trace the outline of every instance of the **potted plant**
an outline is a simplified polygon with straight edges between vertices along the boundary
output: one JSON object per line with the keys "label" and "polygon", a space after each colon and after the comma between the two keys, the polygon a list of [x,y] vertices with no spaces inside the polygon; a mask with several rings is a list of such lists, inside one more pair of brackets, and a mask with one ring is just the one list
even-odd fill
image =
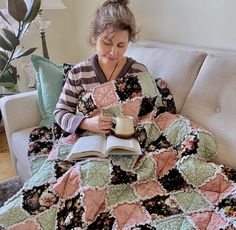
{"label": "potted plant", "polygon": [[[7,9],[0,11],[0,15],[1,19],[5,22],[6,27],[4,29],[1,25],[0,38],[0,86],[13,89],[16,85],[18,76],[17,69],[13,64],[15,60],[25,56],[29,55],[34,52],[37,48],[31,48],[25,49],[20,45],[20,41],[22,37],[28,29],[30,25],[40,11],[41,0],[33,0],[29,1],[19,0],[7,0]],[[15,31],[13,28],[13,22],[14,23]]]}

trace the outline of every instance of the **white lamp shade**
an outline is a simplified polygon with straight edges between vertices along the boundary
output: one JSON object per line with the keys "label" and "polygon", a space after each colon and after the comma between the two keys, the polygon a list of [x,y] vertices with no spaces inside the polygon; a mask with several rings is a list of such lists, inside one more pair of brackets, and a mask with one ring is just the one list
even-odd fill
{"label": "white lamp shade", "polygon": [[46,10],[53,10],[64,9],[66,8],[62,1],[60,0],[41,0],[41,9]]}

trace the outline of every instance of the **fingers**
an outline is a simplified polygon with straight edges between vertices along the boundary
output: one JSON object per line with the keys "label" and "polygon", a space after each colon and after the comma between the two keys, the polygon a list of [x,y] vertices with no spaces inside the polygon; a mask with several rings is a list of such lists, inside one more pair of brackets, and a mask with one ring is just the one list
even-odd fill
{"label": "fingers", "polygon": [[112,127],[111,117],[99,116],[93,116],[95,117],[85,118],[81,123],[80,128],[84,129],[89,131],[96,132],[104,134],[108,134],[110,131],[110,130]]}
{"label": "fingers", "polygon": [[100,116],[99,119],[99,126],[101,129],[101,133],[106,134],[107,134],[111,131],[110,130],[112,127],[111,117]]}
{"label": "fingers", "polygon": [[109,134],[110,133],[110,129],[108,130],[101,130],[100,133],[105,134]]}
{"label": "fingers", "polygon": [[104,129],[110,129],[112,126],[112,122],[110,117],[106,117],[100,116],[98,122],[99,122],[99,126],[103,128]]}

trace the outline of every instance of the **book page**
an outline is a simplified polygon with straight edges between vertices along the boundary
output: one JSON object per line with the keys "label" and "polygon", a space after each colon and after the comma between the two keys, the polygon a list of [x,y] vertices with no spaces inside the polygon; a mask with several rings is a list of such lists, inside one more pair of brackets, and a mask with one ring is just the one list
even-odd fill
{"label": "book page", "polygon": [[142,154],[140,146],[138,142],[135,138],[125,139],[119,138],[112,135],[107,138],[107,143],[106,148],[107,154],[124,155],[138,155]]}
{"label": "book page", "polygon": [[122,147],[126,147],[132,149],[134,148],[133,141],[132,143],[131,139],[123,139],[116,137],[112,135],[110,135],[109,137],[108,135],[106,149],[108,150],[109,148],[118,146],[120,147],[124,146]]}
{"label": "book page", "polygon": [[[87,156],[102,156],[103,153],[105,155],[106,138],[104,136],[98,135],[94,135],[90,136],[86,136],[79,138],[72,148],[67,158],[68,159],[74,159]],[[97,155],[96,153],[97,151]]]}

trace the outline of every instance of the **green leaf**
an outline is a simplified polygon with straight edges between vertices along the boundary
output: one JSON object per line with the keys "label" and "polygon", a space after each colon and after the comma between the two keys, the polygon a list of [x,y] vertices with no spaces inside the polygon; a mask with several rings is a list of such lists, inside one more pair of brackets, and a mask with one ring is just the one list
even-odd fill
{"label": "green leaf", "polygon": [[25,3],[24,0],[8,0],[8,11],[11,16],[17,21],[19,22],[23,21],[27,12],[27,8]]}
{"label": "green leaf", "polygon": [[12,73],[8,70],[4,72],[1,78],[0,82],[3,83],[14,83],[14,78],[13,80]]}
{"label": "green leaf", "polygon": [[9,83],[9,82],[12,83],[16,84],[17,82],[17,78],[19,78],[19,75],[17,74],[17,70],[15,66],[9,65],[7,69],[6,70],[2,75],[1,73],[0,82]]}
{"label": "green leaf", "polygon": [[0,52],[0,58],[6,60],[6,62],[9,58],[7,54],[5,52],[1,51]]}
{"label": "green leaf", "polygon": [[11,73],[12,79],[15,84],[17,84],[17,78],[19,78],[19,76],[17,72],[17,68],[16,67],[11,65],[8,71]]}
{"label": "green leaf", "polygon": [[4,68],[7,62],[5,61],[7,60],[1,59],[0,60],[0,70],[1,72]]}
{"label": "green leaf", "polygon": [[9,21],[7,19],[1,9],[0,12],[0,16],[10,25]]}
{"label": "green leaf", "polygon": [[13,47],[15,47],[19,45],[20,43],[19,39],[16,37],[15,33],[7,29],[3,29],[4,32],[7,39],[9,40]]}
{"label": "green leaf", "polygon": [[17,59],[21,57],[26,56],[34,52],[37,48],[30,48],[30,49],[22,51],[23,52],[19,52],[15,55],[13,55],[13,59]]}
{"label": "green leaf", "polygon": [[4,50],[11,51],[13,50],[13,48],[11,44],[4,38],[6,37],[3,37],[0,33],[0,47],[4,49]]}
{"label": "green leaf", "polygon": [[24,20],[24,24],[32,22],[38,14],[40,9],[41,4],[41,0],[34,0],[32,5],[28,8],[30,9],[28,10]]}

